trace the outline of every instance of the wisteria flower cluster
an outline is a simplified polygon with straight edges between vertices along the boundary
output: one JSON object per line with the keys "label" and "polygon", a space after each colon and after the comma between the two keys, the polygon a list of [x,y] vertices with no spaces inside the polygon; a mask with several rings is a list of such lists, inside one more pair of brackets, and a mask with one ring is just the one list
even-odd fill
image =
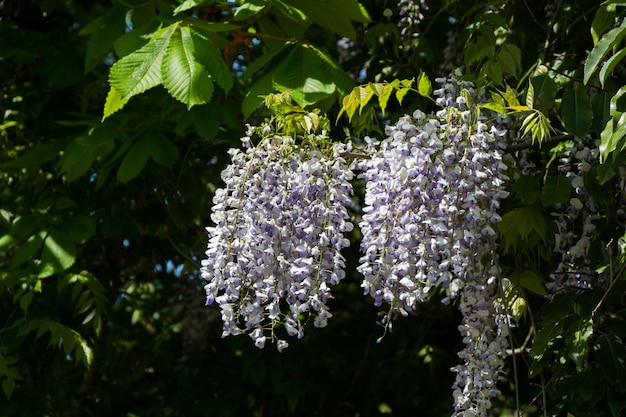
{"label": "wisteria flower cluster", "polygon": [[[289,344],[276,334],[279,327],[284,328],[289,336],[303,337],[303,318],[313,317],[315,327],[324,327],[331,316],[327,303],[331,296],[330,287],[344,278],[345,259],[339,252],[350,244],[343,234],[353,229],[346,209],[352,194],[352,172],[341,155],[350,148],[345,144],[327,145],[328,137],[311,135],[302,143],[297,143],[292,137],[274,135],[267,124],[259,128],[250,128],[242,141],[245,151],[234,149],[229,150],[232,162],[221,174],[226,186],[215,191],[211,218],[215,225],[207,228],[210,240],[200,272],[206,281],[207,305],[215,302],[220,306],[223,323],[223,336],[247,333],[255,342],[256,346],[263,347],[268,337],[281,350]],[[251,138],[256,132],[263,136],[259,144],[253,147]]]}
{"label": "wisteria flower cluster", "polygon": [[401,0],[398,2],[399,10],[399,17],[398,26],[400,29],[400,34],[404,44],[400,46],[409,50],[413,39],[419,37],[419,25],[424,18],[423,13],[424,10],[428,10],[428,6],[425,0]]}
{"label": "wisteria flower cluster", "polygon": [[386,130],[386,138],[379,143],[370,139],[366,140],[373,156],[361,165],[366,186],[364,214],[359,224],[362,234],[361,249],[363,254],[358,269],[364,276],[363,285],[365,293],[373,296],[376,306],[389,305],[381,322],[388,329],[395,313],[407,315],[416,308],[417,303],[426,300],[434,287],[441,286],[449,295],[444,302],[460,297],[460,309],[464,318],[460,329],[466,348],[459,355],[464,364],[456,368],[455,407],[459,415],[471,409],[484,416],[490,405],[489,399],[498,394],[495,386],[506,342],[505,320],[498,319],[495,302],[498,282],[497,266],[485,267],[495,261],[494,226],[501,218],[497,213],[501,199],[505,197],[506,165],[502,162],[500,138],[504,132],[491,128],[482,120],[476,120],[476,110],[468,101],[478,96],[472,85],[452,78],[438,80],[443,86],[434,92],[442,110],[429,117],[418,109],[412,116],[404,116]]}

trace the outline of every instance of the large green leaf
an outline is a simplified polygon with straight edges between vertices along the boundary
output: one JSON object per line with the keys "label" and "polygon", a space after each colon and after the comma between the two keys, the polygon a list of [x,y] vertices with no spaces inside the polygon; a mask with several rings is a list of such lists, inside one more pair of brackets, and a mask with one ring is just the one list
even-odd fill
{"label": "large green leaf", "polygon": [[232,75],[219,50],[209,38],[193,28],[191,28],[190,32],[195,54],[196,61],[204,67],[211,77],[225,92],[229,91],[233,84]]}
{"label": "large green leaf", "polygon": [[110,71],[109,80],[111,88],[105,109],[104,118],[123,107],[130,98],[162,83],[161,66],[163,58],[166,53],[171,37],[176,30],[177,25],[172,25],[157,32],[154,38],[138,50],[122,58],[113,65]]}
{"label": "large green leaf", "polygon": [[561,117],[566,129],[578,137],[582,139],[588,134],[593,114],[591,108],[589,97],[585,88],[581,87],[566,90],[563,96],[561,108]]}
{"label": "large green leaf", "polygon": [[178,26],[171,35],[166,54],[163,57],[161,70],[164,86],[173,97],[186,105],[188,109],[195,105],[203,104],[210,100],[213,93],[213,83],[206,69],[194,59],[196,55],[195,46],[188,27]]}
{"label": "large green leaf", "polygon": [[608,381],[616,385],[622,390],[626,389],[626,349],[621,339],[615,335],[610,333],[600,336],[595,342],[594,349],[598,364]]}
{"label": "large green leaf", "polygon": [[273,82],[275,88],[281,92],[288,92],[297,104],[303,107],[313,104],[321,100],[335,92],[335,84],[333,78],[328,71],[328,65],[309,47],[305,45],[298,45],[292,52],[284,63],[279,67],[274,75]]}
{"label": "large green leaf", "polygon": [[621,23],[618,27],[614,28],[602,36],[602,37],[591,51],[584,64],[584,83],[586,84],[595,72],[602,61],[606,56],[615,46],[619,44],[626,34],[626,19],[623,19]]}
{"label": "large green leaf", "polygon": [[150,154],[150,144],[148,140],[144,137],[136,141],[129,150],[118,169],[117,174],[117,179],[122,182],[127,182],[136,177],[147,164]]}

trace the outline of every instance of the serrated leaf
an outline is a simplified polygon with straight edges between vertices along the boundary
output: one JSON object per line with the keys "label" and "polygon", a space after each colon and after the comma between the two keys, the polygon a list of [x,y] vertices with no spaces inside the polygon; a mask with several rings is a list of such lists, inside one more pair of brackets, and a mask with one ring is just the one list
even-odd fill
{"label": "serrated leaf", "polygon": [[570,201],[571,183],[564,175],[557,175],[555,176],[551,176],[546,179],[541,196],[543,206],[552,206]]}
{"label": "serrated leaf", "polygon": [[605,57],[615,46],[619,44],[626,34],[626,19],[624,19],[620,25],[612,29],[601,37],[597,44],[594,47],[585,61],[584,66],[584,83],[587,84],[592,75],[595,73],[600,63]]}
{"label": "serrated leaf", "polygon": [[566,90],[563,96],[561,108],[561,116],[565,128],[579,138],[582,139],[588,134],[593,115],[591,108],[590,101],[585,88],[580,87]]}
{"label": "serrated leaf", "polygon": [[164,86],[173,97],[186,105],[188,110],[195,105],[203,104],[209,101],[213,93],[213,83],[207,71],[195,58],[196,54],[194,43],[189,28],[187,27],[178,26],[171,36],[168,44],[167,51],[162,60],[161,72]]}
{"label": "serrated leaf", "polygon": [[107,95],[105,102],[102,120],[103,121],[110,116],[122,108],[128,103],[129,99],[125,99],[111,86]]}
{"label": "serrated leaf", "polygon": [[[171,36],[179,25],[174,24],[157,32],[156,37],[152,39],[140,49],[122,58],[111,67],[109,78],[111,89],[109,93],[112,97],[110,106],[113,110],[108,113],[111,114],[122,106],[132,97],[141,93],[162,83],[161,67],[163,58],[167,51]],[[105,118],[107,113],[105,104]],[[109,96],[106,101],[109,102]]]}
{"label": "serrated leaf", "polygon": [[232,75],[219,50],[210,39],[192,28],[190,32],[195,54],[195,58],[205,69],[213,80],[227,93],[232,88],[233,82]]}

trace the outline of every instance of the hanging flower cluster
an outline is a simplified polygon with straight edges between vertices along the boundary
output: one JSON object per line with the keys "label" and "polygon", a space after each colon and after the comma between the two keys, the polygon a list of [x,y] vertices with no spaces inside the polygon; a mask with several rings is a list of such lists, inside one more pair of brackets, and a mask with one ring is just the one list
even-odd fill
{"label": "hanging flower cluster", "polygon": [[[242,141],[245,151],[233,149],[229,151],[232,161],[222,174],[226,187],[216,190],[211,218],[216,226],[208,227],[209,243],[200,272],[206,281],[207,305],[215,302],[220,306],[223,322],[223,336],[248,333],[258,347],[263,347],[268,336],[281,350],[289,344],[277,336],[276,329],[282,326],[290,336],[303,337],[302,317],[313,317],[315,327],[324,327],[331,315],[326,304],[331,297],[330,287],[344,278],[345,261],[340,251],[350,244],[343,234],[353,229],[346,209],[352,193],[352,172],[341,155],[348,150],[348,146],[339,144],[329,145],[327,137],[310,135],[304,144],[297,144],[292,137],[272,135],[269,126],[250,129]],[[251,137],[256,132],[264,136],[258,145],[252,146]]]}
{"label": "hanging flower cluster", "polygon": [[[455,415],[486,415],[494,396],[506,346],[508,316],[503,305],[497,304],[500,272],[495,253],[494,235],[501,200],[508,195],[504,190],[506,166],[501,159],[501,142],[504,134],[481,119],[473,102],[480,99],[472,84],[452,78],[436,80],[443,86],[434,92],[440,111],[428,116],[419,110],[388,127],[383,141],[366,138],[367,157],[350,167],[342,156],[351,151],[350,145],[321,146],[325,138],[311,135],[305,143],[297,144],[292,137],[272,134],[270,127],[251,128],[242,141],[246,151],[230,150],[232,162],[222,174],[226,186],[215,193],[208,248],[201,272],[206,281],[207,303],[217,302],[222,309],[223,336],[248,333],[261,348],[269,337],[281,350],[288,344],[275,333],[280,326],[291,336],[303,337],[303,317],[313,317],[316,327],[323,327],[331,315],[327,308],[331,287],[344,277],[344,259],[339,252],[350,244],[343,234],[352,230],[346,208],[350,204],[352,168],[360,170],[365,183],[365,204],[359,225],[362,233],[361,253],[358,270],[363,276],[364,293],[372,296],[376,306],[388,305],[380,321],[388,330],[395,314],[408,315],[438,287],[446,291],[445,303],[457,299],[463,319],[459,329],[466,347],[458,354],[463,363],[452,369],[458,374],[454,383]],[[263,138],[258,145],[252,147],[250,137],[260,131]]]}
{"label": "hanging flower cluster", "polygon": [[501,367],[507,332],[504,320],[496,314],[495,300],[498,282],[498,269],[495,265],[494,225],[501,219],[497,213],[501,199],[508,195],[504,189],[506,165],[502,162],[500,137],[505,133],[488,126],[483,120],[475,120],[475,109],[467,102],[478,96],[471,85],[452,78],[438,80],[443,86],[434,92],[442,110],[430,118],[418,110],[411,116],[404,116],[386,130],[386,138],[379,143],[369,139],[368,144],[373,156],[361,165],[364,169],[362,176],[366,184],[364,213],[359,225],[363,236],[361,243],[362,255],[358,269],[364,276],[363,285],[365,293],[372,296],[377,307],[387,303],[390,307],[383,314],[382,324],[389,328],[394,313],[406,315],[415,308],[417,303],[426,300],[435,285],[446,289],[449,295],[444,301],[460,297],[460,310],[464,317],[460,330],[466,347],[458,356],[465,362],[456,368],[455,409],[460,414],[471,409],[484,416],[490,405],[489,399],[497,394],[495,387]]}

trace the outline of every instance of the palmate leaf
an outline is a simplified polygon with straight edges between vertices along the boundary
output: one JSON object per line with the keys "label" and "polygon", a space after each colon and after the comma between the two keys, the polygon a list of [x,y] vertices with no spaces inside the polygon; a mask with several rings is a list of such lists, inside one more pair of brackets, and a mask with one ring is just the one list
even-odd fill
{"label": "palmate leaf", "polygon": [[110,90],[106,100],[103,120],[124,106],[130,98],[158,85],[162,84],[173,97],[187,105],[188,109],[195,105],[203,104],[209,101],[213,93],[213,81],[226,91],[232,87],[232,77],[217,48],[210,39],[193,29],[178,22],[158,31],[146,45],[124,57],[114,64],[109,75]]}

